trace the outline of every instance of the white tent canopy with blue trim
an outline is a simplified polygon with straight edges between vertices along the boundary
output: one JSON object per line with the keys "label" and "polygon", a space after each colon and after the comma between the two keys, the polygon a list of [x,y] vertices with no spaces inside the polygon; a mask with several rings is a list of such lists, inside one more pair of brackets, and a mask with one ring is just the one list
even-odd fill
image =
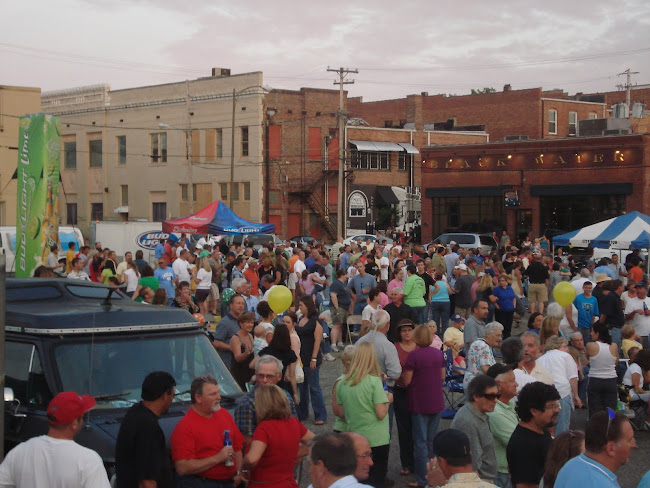
{"label": "white tent canopy with blue trim", "polygon": [[553,246],[564,246],[604,248],[625,249],[650,249],[650,216],[635,211],[564,234],[553,237]]}

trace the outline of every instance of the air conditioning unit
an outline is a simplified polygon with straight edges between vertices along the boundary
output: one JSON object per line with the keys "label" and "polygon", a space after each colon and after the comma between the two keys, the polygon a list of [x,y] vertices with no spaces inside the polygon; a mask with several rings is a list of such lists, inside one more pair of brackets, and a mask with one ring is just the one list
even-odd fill
{"label": "air conditioning unit", "polygon": [[231,74],[231,69],[219,68],[212,68],[212,75],[213,77],[224,76],[230,76]]}

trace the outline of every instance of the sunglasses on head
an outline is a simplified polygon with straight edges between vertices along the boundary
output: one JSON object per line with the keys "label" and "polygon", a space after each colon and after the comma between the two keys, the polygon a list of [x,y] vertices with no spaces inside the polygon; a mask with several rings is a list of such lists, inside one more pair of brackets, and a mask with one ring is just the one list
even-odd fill
{"label": "sunglasses on head", "polygon": [[482,395],[485,398],[489,400],[493,400],[498,399],[503,395],[499,392],[497,393],[486,393]]}

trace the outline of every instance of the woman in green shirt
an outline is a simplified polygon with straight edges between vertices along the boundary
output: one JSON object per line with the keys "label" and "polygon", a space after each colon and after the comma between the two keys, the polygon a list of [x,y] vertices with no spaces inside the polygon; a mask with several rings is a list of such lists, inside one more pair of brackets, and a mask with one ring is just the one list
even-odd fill
{"label": "woman in green shirt", "polygon": [[112,277],[116,277],[116,271],[115,264],[111,259],[107,260],[101,273],[102,279],[102,283],[106,285],[110,285],[109,278]]}
{"label": "woman in green shirt", "polygon": [[426,285],[423,279],[416,274],[416,266],[412,264],[407,267],[407,278],[403,289],[404,303],[412,308],[416,316],[417,323],[420,325],[424,324],[426,320],[426,303],[424,296],[427,294],[426,289]]}
{"label": "woman in green shirt", "polygon": [[372,486],[383,486],[387,471],[390,440],[388,416],[389,405],[392,401],[392,394],[384,390],[381,378],[381,373],[375,349],[371,342],[363,342],[356,347],[349,371],[343,380],[339,381],[336,392],[336,402],[333,406],[335,415],[346,420],[348,431],[363,435],[370,443],[374,465],[370,468],[369,477],[366,483]]}
{"label": "woman in green shirt", "polygon": [[158,279],[154,277],[154,272],[151,266],[148,265],[143,267],[141,274],[141,278],[139,279],[138,284],[133,294],[133,300],[136,300],[138,298],[140,290],[144,287],[150,288],[154,292],[158,289],[160,284]]}

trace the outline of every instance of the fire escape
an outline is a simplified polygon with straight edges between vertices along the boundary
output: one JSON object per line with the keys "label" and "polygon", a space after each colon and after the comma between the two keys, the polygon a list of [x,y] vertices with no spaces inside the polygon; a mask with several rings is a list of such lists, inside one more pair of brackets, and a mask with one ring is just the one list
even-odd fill
{"label": "fire escape", "polygon": [[[333,176],[337,174],[337,170],[325,166],[319,170],[314,169],[311,174],[305,175],[304,183],[297,182],[293,185],[289,182],[288,191],[289,195],[300,199],[301,203],[306,203],[309,207],[319,218],[320,223],[331,239],[336,240],[337,234],[336,215],[329,212],[328,204],[322,198],[325,183]],[[327,194],[324,198],[327,199]]]}

